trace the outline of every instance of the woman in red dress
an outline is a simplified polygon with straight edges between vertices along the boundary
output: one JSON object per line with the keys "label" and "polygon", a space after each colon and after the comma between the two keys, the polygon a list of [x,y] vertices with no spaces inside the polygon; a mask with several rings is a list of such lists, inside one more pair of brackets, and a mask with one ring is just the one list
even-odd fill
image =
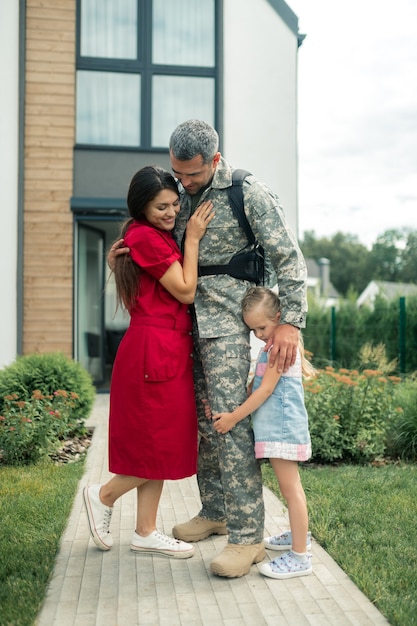
{"label": "woman in red dress", "polygon": [[193,301],[197,284],[197,265],[199,242],[214,215],[210,201],[203,203],[194,213],[187,225],[183,257],[172,236],[176,216],[180,209],[179,194],[175,179],[167,172],[156,166],[146,166],[136,173],[131,182],[127,199],[130,218],[124,224],[121,235],[130,249],[130,255],[118,256],[114,270],[119,301],[130,313],[130,325],[119,346],[113,369],[110,393],[109,446],[109,470],[115,474],[105,485],[91,485],[84,488],[84,499],[91,532],[95,544],[102,550],[110,550],[113,541],[109,528],[113,504],[119,497],[133,488],[137,488],[137,518],[131,546],[132,550],[181,558],[191,557],[194,552],[193,546],[160,533],[156,528],[157,511],[165,479],[175,480],[194,475],[197,469],[197,422],[193,378],[191,317],[189,307]]}

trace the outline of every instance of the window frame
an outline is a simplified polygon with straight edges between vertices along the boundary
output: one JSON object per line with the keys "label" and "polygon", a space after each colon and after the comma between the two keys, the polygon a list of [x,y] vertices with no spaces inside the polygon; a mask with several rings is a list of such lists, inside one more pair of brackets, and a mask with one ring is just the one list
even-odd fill
{"label": "window frame", "polygon": [[81,0],[76,0],[76,70],[96,71],[139,74],[141,78],[140,111],[140,128],[141,146],[128,146],[104,144],[75,143],[75,149],[108,150],[138,152],[167,153],[168,147],[153,147],[151,143],[152,121],[152,79],[154,75],[210,78],[214,79],[214,125],[220,134],[222,129],[222,108],[223,92],[222,88],[223,66],[223,0],[214,0],[214,35],[215,39],[214,54],[214,67],[154,64],[151,63],[152,49],[152,7],[153,0],[137,0],[138,30],[138,47],[136,59],[117,59],[81,56]]}

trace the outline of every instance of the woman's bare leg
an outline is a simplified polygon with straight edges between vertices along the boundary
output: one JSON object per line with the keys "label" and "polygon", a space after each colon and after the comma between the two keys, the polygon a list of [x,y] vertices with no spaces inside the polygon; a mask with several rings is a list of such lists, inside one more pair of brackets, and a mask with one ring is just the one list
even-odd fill
{"label": "woman's bare leg", "polygon": [[147,536],[156,529],[156,521],[159,503],[164,483],[164,480],[148,480],[137,488],[137,510],[136,533],[142,536]]}
{"label": "woman's bare leg", "polygon": [[148,479],[144,479],[132,476],[128,476],[116,474],[105,484],[101,486],[100,493],[100,499],[103,504],[109,507],[112,507],[117,499],[132,489],[140,487]]}
{"label": "woman's bare leg", "polygon": [[107,506],[112,507],[117,499],[132,489],[137,488],[137,511],[136,530],[137,534],[144,536],[148,535],[156,529],[156,520],[160,498],[162,493],[164,482],[163,480],[150,480],[131,476],[115,475],[105,484],[101,487],[100,494],[100,499],[103,504]]}

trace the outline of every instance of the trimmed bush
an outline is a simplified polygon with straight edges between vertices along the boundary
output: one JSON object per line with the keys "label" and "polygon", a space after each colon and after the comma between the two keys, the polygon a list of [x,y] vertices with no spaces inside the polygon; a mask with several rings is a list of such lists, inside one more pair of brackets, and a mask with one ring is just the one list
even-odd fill
{"label": "trimmed bush", "polygon": [[33,354],[20,357],[13,363],[0,371],[0,414],[4,409],[4,396],[16,394],[18,400],[28,401],[32,398],[33,392],[38,391],[45,396],[52,395],[59,390],[63,390],[67,392],[76,394],[78,398],[73,403],[71,420],[74,426],[74,434],[79,434],[79,430],[83,428],[84,423],[91,411],[94,401],[96,392],[90,374],[83,368],[81,364],[69,358],[64,353],[56,352],[57,353]]}

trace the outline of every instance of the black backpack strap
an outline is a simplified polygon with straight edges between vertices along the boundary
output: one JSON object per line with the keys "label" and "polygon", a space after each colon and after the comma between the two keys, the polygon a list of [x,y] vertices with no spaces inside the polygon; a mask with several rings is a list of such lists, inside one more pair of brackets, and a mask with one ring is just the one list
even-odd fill
{"label": "black backpack strap", "polygon": [[237,218],[240,225],[243,229],[248,239],[249,244],[255,244],[255,238],[246,216],[244,208],[244,203],[242,186],[243,182],[247,176],[252,175],[248,171],[241,169],[235,169],[232,174],[232,186],[228,187],[227,189],[230,205],[236,218]]}
{"label": "black backpack strap", "polygon": [[225,274],[229,274],[230,270],[230,264],[226,264],[225,265],[221,265],[199,266],[198,269],[198,275],[201,276],[212,275]]}
{"label": "black backpack strap", "polygon": [[227,188],[228,197],[230,206],[241,227],[244,231],[247,237],[249,245],[254,245],[253,250],[248,251],[246,248],[234,255],[228,264],[224,265],[199,266],[198,271],[199,276],[226,274],[238,279],[256,283],[257,284],[263,284],[264,280],[264,256],[263,249],[257,243],[253,232],[247,219],[244,208],[244,201],[242,184],[246,177],[251,175],[248,171],[242,170],[234,170],[232,176],[232,185]]}

